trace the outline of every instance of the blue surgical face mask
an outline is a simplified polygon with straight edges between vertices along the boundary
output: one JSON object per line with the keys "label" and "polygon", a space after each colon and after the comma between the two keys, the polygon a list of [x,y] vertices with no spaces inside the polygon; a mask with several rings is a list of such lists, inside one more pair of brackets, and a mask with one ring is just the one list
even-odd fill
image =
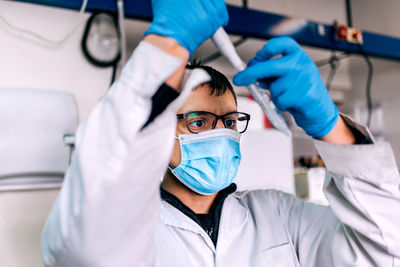
{"label": "blue surgical face mask", "polygon": [[195,134],[187,134],[179,135],[178,138],[180,144],[181,156],[181,162],[175,169],[169,168],[172,172],[181,182],[194,191],[203,195],[207,195],[215,193],[229,186],[235,178],[241,158],[239,140],[240,142],[240,134],[233,130],[224,128],[222,129],[215,129]]}

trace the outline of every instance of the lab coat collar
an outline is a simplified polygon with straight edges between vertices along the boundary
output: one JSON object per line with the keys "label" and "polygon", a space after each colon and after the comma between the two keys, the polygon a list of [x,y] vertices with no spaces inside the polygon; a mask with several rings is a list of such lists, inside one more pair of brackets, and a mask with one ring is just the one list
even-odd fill
{"label": "lab coat collar", "polygon": [[209,248],[215,253],[215,248],[213,243],[211,239],[205,231],[194,221],[178,209],[162,199],[160,213],[160,218],[161,222],[167,225],[178,228],[195,233],[200,235],[206,243]]}
{"label": "lab coat collar", "polygon": [[197,223],[166,201],[162,200],[160,212],[160,221],[166,225],[178,228],[198,234],[201,236],[208,246],[214,253],[223,254],[237,235],[238,235],[248,220],[249,212],[247,208],[242,205],[236,197],[229,195],[225,200],[222,208],[217,246],[217,251],[211,239],[205,231]]}

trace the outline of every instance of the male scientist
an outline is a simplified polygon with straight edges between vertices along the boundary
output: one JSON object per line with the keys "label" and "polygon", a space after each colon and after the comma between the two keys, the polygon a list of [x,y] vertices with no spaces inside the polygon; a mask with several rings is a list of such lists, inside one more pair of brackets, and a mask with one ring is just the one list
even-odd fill
{"label": "male scientist", "polygon": [[234,77],[234,83],[240,86],[274,77],[273,82],[268,85],[274,102],[280,110],[290,112],[299,126],[311,136],[328,169],[324,190],[330,206],[318,206],[298,200],[294,196],[273,190],[237,192],[233,182],[241,159],[239,143],[240,136],[246,129],[250,116],[237,110],[235,93],[225,76],[210,67],[191,65],[186,70],[186,63],[196,48],[229,20],[224,0],[153,0],[154,20],[118,79],[76,133],[76,147],[59,196],[44,227],[42,238],[43,259],[47,266],[83,266],[106,267],[159,266],[187,267],[228,266],[400,266],[400,178],[390,146],[386,143],[375,144],[368,130],[339,113],[329,96],[315,65],[295,41],[287,37],[272,39],[255,56],[248,68]]}

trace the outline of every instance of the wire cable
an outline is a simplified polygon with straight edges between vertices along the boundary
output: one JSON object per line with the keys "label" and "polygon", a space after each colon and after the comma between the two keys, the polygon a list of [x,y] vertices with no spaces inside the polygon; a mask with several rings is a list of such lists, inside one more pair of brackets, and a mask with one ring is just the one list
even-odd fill
{"label": "wire cable", "polygon": [[[366,123],[367,127],[371,127],[372,114],[373,106],[371,93],[371,89],[373,74],[373,65],[368,56],[363,49],[361,44],[358,44],[359,49],[367,65],[368,69],[366,88],[366,95],[368,114]],[[351,0],[345,0],[346,10],[347,23],[349,27],[353,27],[352,15],[351,4]]]}
{"label": "wire cable", "polygon": [[118,67],[118,62],[116,62],[112,67],[112,75],[110,83],[110,89],[111,87],[114,82],[115,81]]}
{"label": "wire cable", "polygon": [[79,18],[77,22],[66,35],[62,38],[58,40],[54,40],[46,37],[37,33],[18,27],[14,25],[10,22],[0,13],[0,20],[5,24],[12,30],[18,34],[20,38],[24,39],[49,48],[57,48],[71,37],[77,30],[81,24],[83,20],[84,16],[84,12],[86,8],[88,0],[83,0],[79,13]]}
{"label": "wire cable", "polygon": [[118,21],[120,37],[120,47],[121,51],[120,66],[123,66],[126,62],[127,58],[126,40],[125,21],[124,22],[125,17],[124,10],[124,4],[123,0],[119,0],[117,1],[118,11]]}
{"label": "wire cable", "polygon": [[332,61],[330,65],[330,69],[326,82],[325,82],[327,90],[330,91],[332,82],[336,74],[336,71],[339,66],[339,61],[336,61],[334,57],[332,57]]}
{"label": "wire cable", "polygon": [[367,65],[368,69],[367,79],[366,86],[366,95],[368,114],[366,123],[367,127],[371,127],[372,114],[373,104],[372,102],[371,89],[373,74],[373,65],[369,57],[365,52],[360,44],[358,46],[361,53]]}
{"label": "wire cable", "polygon": [[331,56],[329,60],[330,69],[326,82],[325,82],[327,90],[330,91],[332,82],[336,74],[337,69],[340,65],[340,59],[336,56],[336,52],[334,51],[333,50]]}
{"label": "wire cable", "polygon": [[[331,64],[332,56],[331,57],[317,61],[315,63],[318,68],[326,65]],[[335,60],[338,61],[351,56],[352,55],[347,53],[343,53],[339,55],[337,55],[335,56]]]}
{"label": "wire cable", "polygon": [[349,27],[353,27],[352,18],[351,4],[351,0],[345,0],[346,10],[346,14],[347,24]]}

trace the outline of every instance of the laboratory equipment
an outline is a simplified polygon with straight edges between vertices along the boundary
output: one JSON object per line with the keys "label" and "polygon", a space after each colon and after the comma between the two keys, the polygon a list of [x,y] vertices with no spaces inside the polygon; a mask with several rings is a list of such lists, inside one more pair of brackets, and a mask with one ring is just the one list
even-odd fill
{"label": "laboratory equipment", "polygon": [[[261,88],[258,82],[247,86],[247,88],[256,101],[260,106],[263,111],[267,116],[271,122],[274,127],[280,131],[288,136],[291,136],[291,133],[284,119],[274,104],[271,100],[265,89]],[[246,64],[241,60],[227,34],[223,28],[219,28],[213,36],[212,40],[221,53],[226,57],[236,71],[239,72],[246,68]]]}

